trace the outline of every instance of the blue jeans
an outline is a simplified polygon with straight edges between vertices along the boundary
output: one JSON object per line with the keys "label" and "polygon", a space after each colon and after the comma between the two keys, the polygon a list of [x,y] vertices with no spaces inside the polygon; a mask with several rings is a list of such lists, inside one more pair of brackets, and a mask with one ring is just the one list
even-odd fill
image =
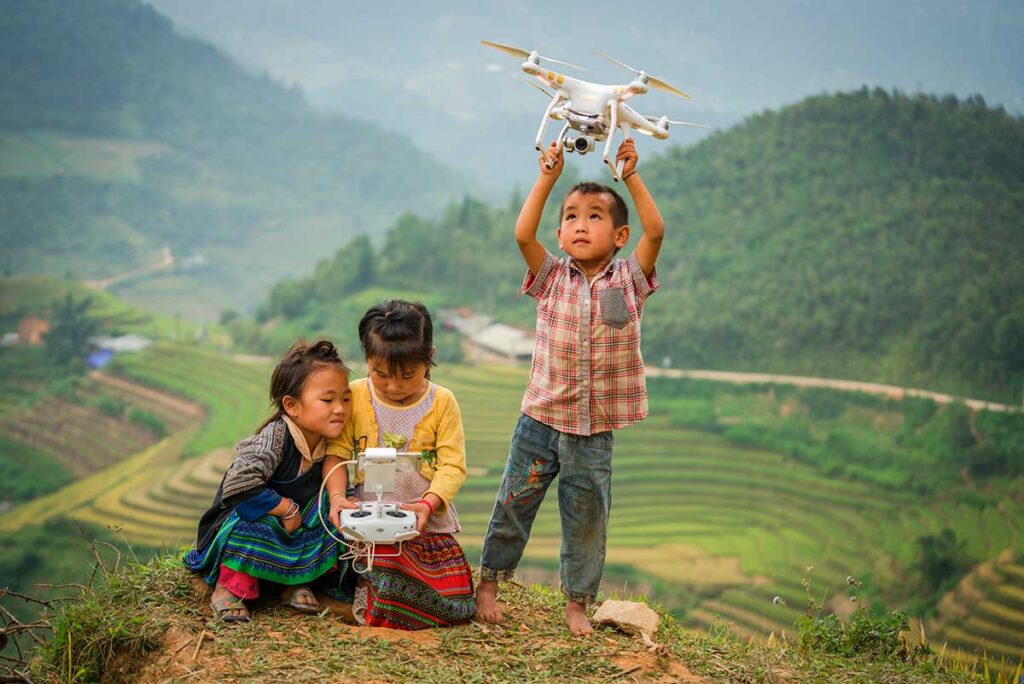
{"label": "blue jeans", "polygon": [[607,530],[611,503],[611,463],[613,436],[610,431],[584,436],[564,433],[522,414],[513,433],[507,464],[485,538],[481,558],[481,579],[494,581],[512,577],[524,551],[534,520],[548,488],[556,476],[561,476],[557,489],[561,522],[560,580],[562,592],[571,600],[585,604],[596,597],[605,559]]}

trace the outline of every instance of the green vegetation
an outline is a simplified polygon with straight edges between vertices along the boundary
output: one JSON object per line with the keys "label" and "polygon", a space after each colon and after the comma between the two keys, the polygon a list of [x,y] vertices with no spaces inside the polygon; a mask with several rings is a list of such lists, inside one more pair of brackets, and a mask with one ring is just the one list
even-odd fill
{"label": "green vegetation", "polygon": [[[640,167],[669,227],[659,261],[660,293],[651,299],[644,317],[645,358],[669,361],[675,367],[779,372],[876,381],[1018,402],[1024,381],[1024,244],[1019,235],[1024,213],[1024,122],[975,98],[960,100],[866,90],[815,97],[776,112],[767,112],[695,146],[643,161]],[[311,311],[334,306],[342,296],[318,286],[329,273],[342,279],[368,261],[376,268],[363,271],[367,286],[422,289],[426,282],[439,304],[473,306],[509,322],[532,323],[532,301],[515,296],[524,271],[511,234],[518,206],[489,207],[467,197],[436,220],[405,215],[394,225],[372,259],[365,244],[351,244],[317,267],[315,276],[278,285],[263,311],[290,321],[309,321]],[[552,252],[558,200],[572,179],[566,179],[553,193],[540,233]]]}
{"label": "green vegetation", "polygon": [[965,542],[958,540],[952,529],[944,528],[937,534],[927,534],[917,539],[917,551],[913,570],[921,592],[920,605],[911,609],[918,614],[931,611],[942,595],[955,587],[970,565]]}
{"label": "green vegetation", "polygon": [[[108,277],[159,262],[166,246],[176,260],[172,268],[133,275],[116,286],[141,301],[158,302],[168,310],[181,311],[181,301],[192,299],[190,311],[214,318],[221,307],[251,305],[275,279],[309,265],[309,254],[334,249],[348,237],[385,226],[404,208],[436,208],[453,192],[456,177],[400,137],[365,122],[315,112],[294,89],[249,74],[207,44],[180,36],[167,19],[139,0],[106,0],[71,6],[57,0],[15,0],[0,17],[0,67],[6,76],[0,84],[0,200],[5,208],[0,233],[5,248],[0,259],[0,274],[49,273],[80,278]],[[172,309],[162,289],[187,294]]]}
{"label": "green vegetation", "polygon": [[655,412],[666,413],[674,424],[717,432],[734,442],[779,450],[815,467],[821,474],[870,482],[885,488],[911,490],[925,495],[959,484],[966,477],[1020,477],[1024,450],[1024,413],[972,412],[960,405],[938,407],[933,401],[915,398],[893,400],[867,394],[779,385],[730,385],[694,379],[650,378],[648,384]]}
{"label": "green vegetation", "polygon": [[44,336],[46,350],[52,362],[58,366],[69,367],[84,367],[84,356],[88,348],[90,338],[96,335],[101,324],[89,315],[91,299],[85,298],[76,302],[71,294],[67,294],[63,300],[55,305],[53,310],[50,329]]}
{"label": "green vegetation", "polygon": [[[541,587],[510,587],[504,595],[510,620],[499,626],[467,626],[391,638],[341,622],[331,608],[318,618],[301,617],[273,602],[262,602],[249,625],[229,626],[214,621],[202,607],[206,601],[175,556],[161,556],[147,564],[125,563],[121,568],[104,568],[97,586],[86,589],[78,600],[64,605],[52,640],[46,646],[32,673],[39,679],[85,680],[137,680],[158,672],[161,677],[185,675],[214,680],[279,681],[283,676],[333,680],[538,682],[561,681],[607,681],[632,675],[642,680],[680,679],[740,682],[786,680],[848,682],[977,682],[980,668],[922,652],[914,655],[857,649],[847,655],[838,655],[828,648],[807,644],[799,651],[783,640],[766,645],[739,642],[718,629],[706,634],[688,631],[663,611],[654,654],[639,638],[601,627],[597,637],[576,641],[568,637],[560,618],[562,598],[558,592]],[[403,658],[395,658],[396,646],[402,650]],[[203,630],[211,631],[213,638],[203,638]]]}
{"label": "green vegetation", "polygon": [[[4,476],[0,491],[0,501],[23,502],[68,485],[73,479],[99,471],[144,449],[171,431],[180,431],[201,417],[201,410],[197,405],[142,390],[125,383],[118,384],[106,376],[57,375],[69,372],[67,367],[52,365],[42,349],[14,347],[0,350],[0,367],[11,367],[13,377],[3,384],[11,390],[0,395],[0,471]],[[26,370],[17,368],[16,363],[39,362],[39,366]]]}
{"label": "green vegetation", "polygon": [[201,430],[186,446],[183,457],[204,454],[218,447],[230,446],[256,429],[267,415],[269,408],[268,390],[271,367],[261,364],[250,364],[235,362],[221,354],[195,347],[160,343],[138,354],[119,356],[109,367],[110,372],[141,383],[188,398],[202,405],[207,410],[207,419]]}
{"label": "green vegetation", "polygon": [[820,651],[849,657],[861,654],[877,655],[886,658],[896,657],[902,654],[906,656],[907,646],[901,640],[901,633],[910,629],[908,616],[898,611],[882,615],[874,615],[866,609],[858,609],[848,624],[833,613],[826,616],[815,616],[807,618],[799,624],[799,645],[806,651]]}
{"label": "green vegetation", "polygon": [[669,353],[678,366],[746,368],[865,378],[1018,399],[1024,375],[1019,348],[1022,329],[1020,226],[1024,210],[1024,121],[974,98],[914,96],[864,89],[856,92],[811,98],[780,111],[763,113],[701,145],[670,152],[649,169],[650,186],[669,222],[680,231],[665,242],[663,280],[673,283],[675,319],[670,327],[654,327],[646,342],[656,358]]}
{"label": "green vegetation", "polygon": [[166,433],[166,428],[163,422],[158,416],[141,409],[133,408],[128,414],[128,420],[148,430],[157,438],[162,438]]}
{"label": "green vegetation", "polygon": [[1024,592],[1021,587],[1024,580],[1024,564],[1019,556],[1017,562],[998,560],[979,565],[940,603],[938,616],[932,624],[941,626],[941,635],[950,645],[969,653],[986,649],[993,660],[1002,659],[1008,663],[1021,662],[1019,634],[1024,627]]}
{"label": "green vegetation", "polygon": [[[195,338],[198,327],[195,323],[140,309],[105,291],[90,288],[78,282],[40,276],[0,277],[0,327],[4,332],[15,331],[23,317],[32,316],[50,320],[68,296],[77,301],[89,298],[88,317],[99,322],[100,330],[105,334],[120,334],[135,333],[153,338],[168,339]],[[36,378],[46,376],[50,369],[44,359],[35,358],[33,350],[18,347],[0,349],[1,359],[20,353],[26,355],[24,363],[11,362],[4,365],[5,377],[10,377],[8,373],[31,374]]]}
{"label": "green vegetation", "polygon": [[0,433],[0,501],[15,502],[26,501],[66,485],[73,480],[72,474],[66,468],[44,452],[8,438]]}

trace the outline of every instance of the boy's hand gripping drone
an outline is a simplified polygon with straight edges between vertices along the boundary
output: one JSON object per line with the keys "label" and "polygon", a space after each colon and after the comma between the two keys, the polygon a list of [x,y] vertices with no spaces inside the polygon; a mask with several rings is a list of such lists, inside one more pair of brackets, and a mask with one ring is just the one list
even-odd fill
{"label": "boy's hand gripping drone", "polygon": [[[352,463],[364,474],[364,491],[373,491],[376,497],[374,501],[359,502],[356,509],[342,509],[340,517],[340,530],[344,539],[337,539],[320,513],[320,522],[332,537],[349,547],[349,552],[340,557],[357,559],[365,556],[365,571],[372,569],[375,556],[380,556],[376,550],[376,545],[395,545],[416,538],[420,534],[416,527],[417,517],[415,513],[401,509],[400,504],[383,500],[384,494],[395,491],[395,474],[400,459],[408,463],[415,469],[421,452],[398,452],[393,448],[367,448],[352,461],[346,461],[338,464],[322,479],[321,496],[331,473],[337,468]],[[396,556],[401,554],[400,545],[396,552],[387,555]]]}
{"label": "boy's hand gripping drone", "polygon": [[[536,52],[483,40],[482,44],[524,60],[521,69],[554,90],[554,94],[538,86],[551,99],[545,111],[534,144],[539,152],[542,148],[542,141],[549,119],[565,121],[556,141],[560,148],[583,155],[595,149],[596,142],[604,140],[603,160],[610,168],[615,182],[621,179],[621,163],[616,167],[610,160],[611,146],[616,130],[621,130],[624,139],[629,139],[631,130],[660,139],[669,138],[669,124],[705,128],[711,126],[642,115],[624,103],[630,98],[645,93],[652,87],[689,99],[688,94],[641,70],[637,70],[601,52],[597,54],[633,72],[634,78],[628,85],[606,85],[587,82],[540,67],[540,60],[582,69],[574,65],[541,56]],[[579,133],[577,137],[569,139],[570,130]]]}

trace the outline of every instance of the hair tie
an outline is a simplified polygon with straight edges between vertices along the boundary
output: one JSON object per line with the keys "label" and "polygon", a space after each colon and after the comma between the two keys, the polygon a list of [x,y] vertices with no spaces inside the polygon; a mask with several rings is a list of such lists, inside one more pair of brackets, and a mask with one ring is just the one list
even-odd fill
{"label": "hair tie", "polygon": [[392,311],[389,310],[384,313],[384,316],[386,319],[389,318],[392,312]]}

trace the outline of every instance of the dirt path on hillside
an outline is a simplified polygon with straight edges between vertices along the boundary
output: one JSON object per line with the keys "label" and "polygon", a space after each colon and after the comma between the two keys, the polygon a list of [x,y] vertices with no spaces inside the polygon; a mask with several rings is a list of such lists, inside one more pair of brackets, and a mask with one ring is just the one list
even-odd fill
{"label": "dirt path on hillside", "polygon": [[142,267],[131,269],[115,275],[104,278],[84,281],[86,285],[96,289],[105,290],[111,286],[129,278],[168,269],[174,266],[175,261],[173,256],[169,247],[163,247],[161,254],[161,258],[157,261]]}
{"label": "dirt path on hillside", "polygon": [[930,399],[939,404],[961,403],[973,410],[985,410],[1003,412],[1018,412],[1022,410],[1021,406],[1011,405],[970,398],[966,398],[914,388],[906,388],[884,384],[814,377],[772,374],[701,370],[669,369],[647,366],[646,373],[649,377],[685,378],[709,380],[739,384],[777,384],[804,387],[816,387],[873,394],[893,399],[916,398]]}
{"label": "dirt path on hillside", "polygon": [[179,397],[163,392],[114,376],[97,371],[90,373],[90,378],[111,388],[148,399],[180,414],[200,419],[205,413],[201,405]]}

